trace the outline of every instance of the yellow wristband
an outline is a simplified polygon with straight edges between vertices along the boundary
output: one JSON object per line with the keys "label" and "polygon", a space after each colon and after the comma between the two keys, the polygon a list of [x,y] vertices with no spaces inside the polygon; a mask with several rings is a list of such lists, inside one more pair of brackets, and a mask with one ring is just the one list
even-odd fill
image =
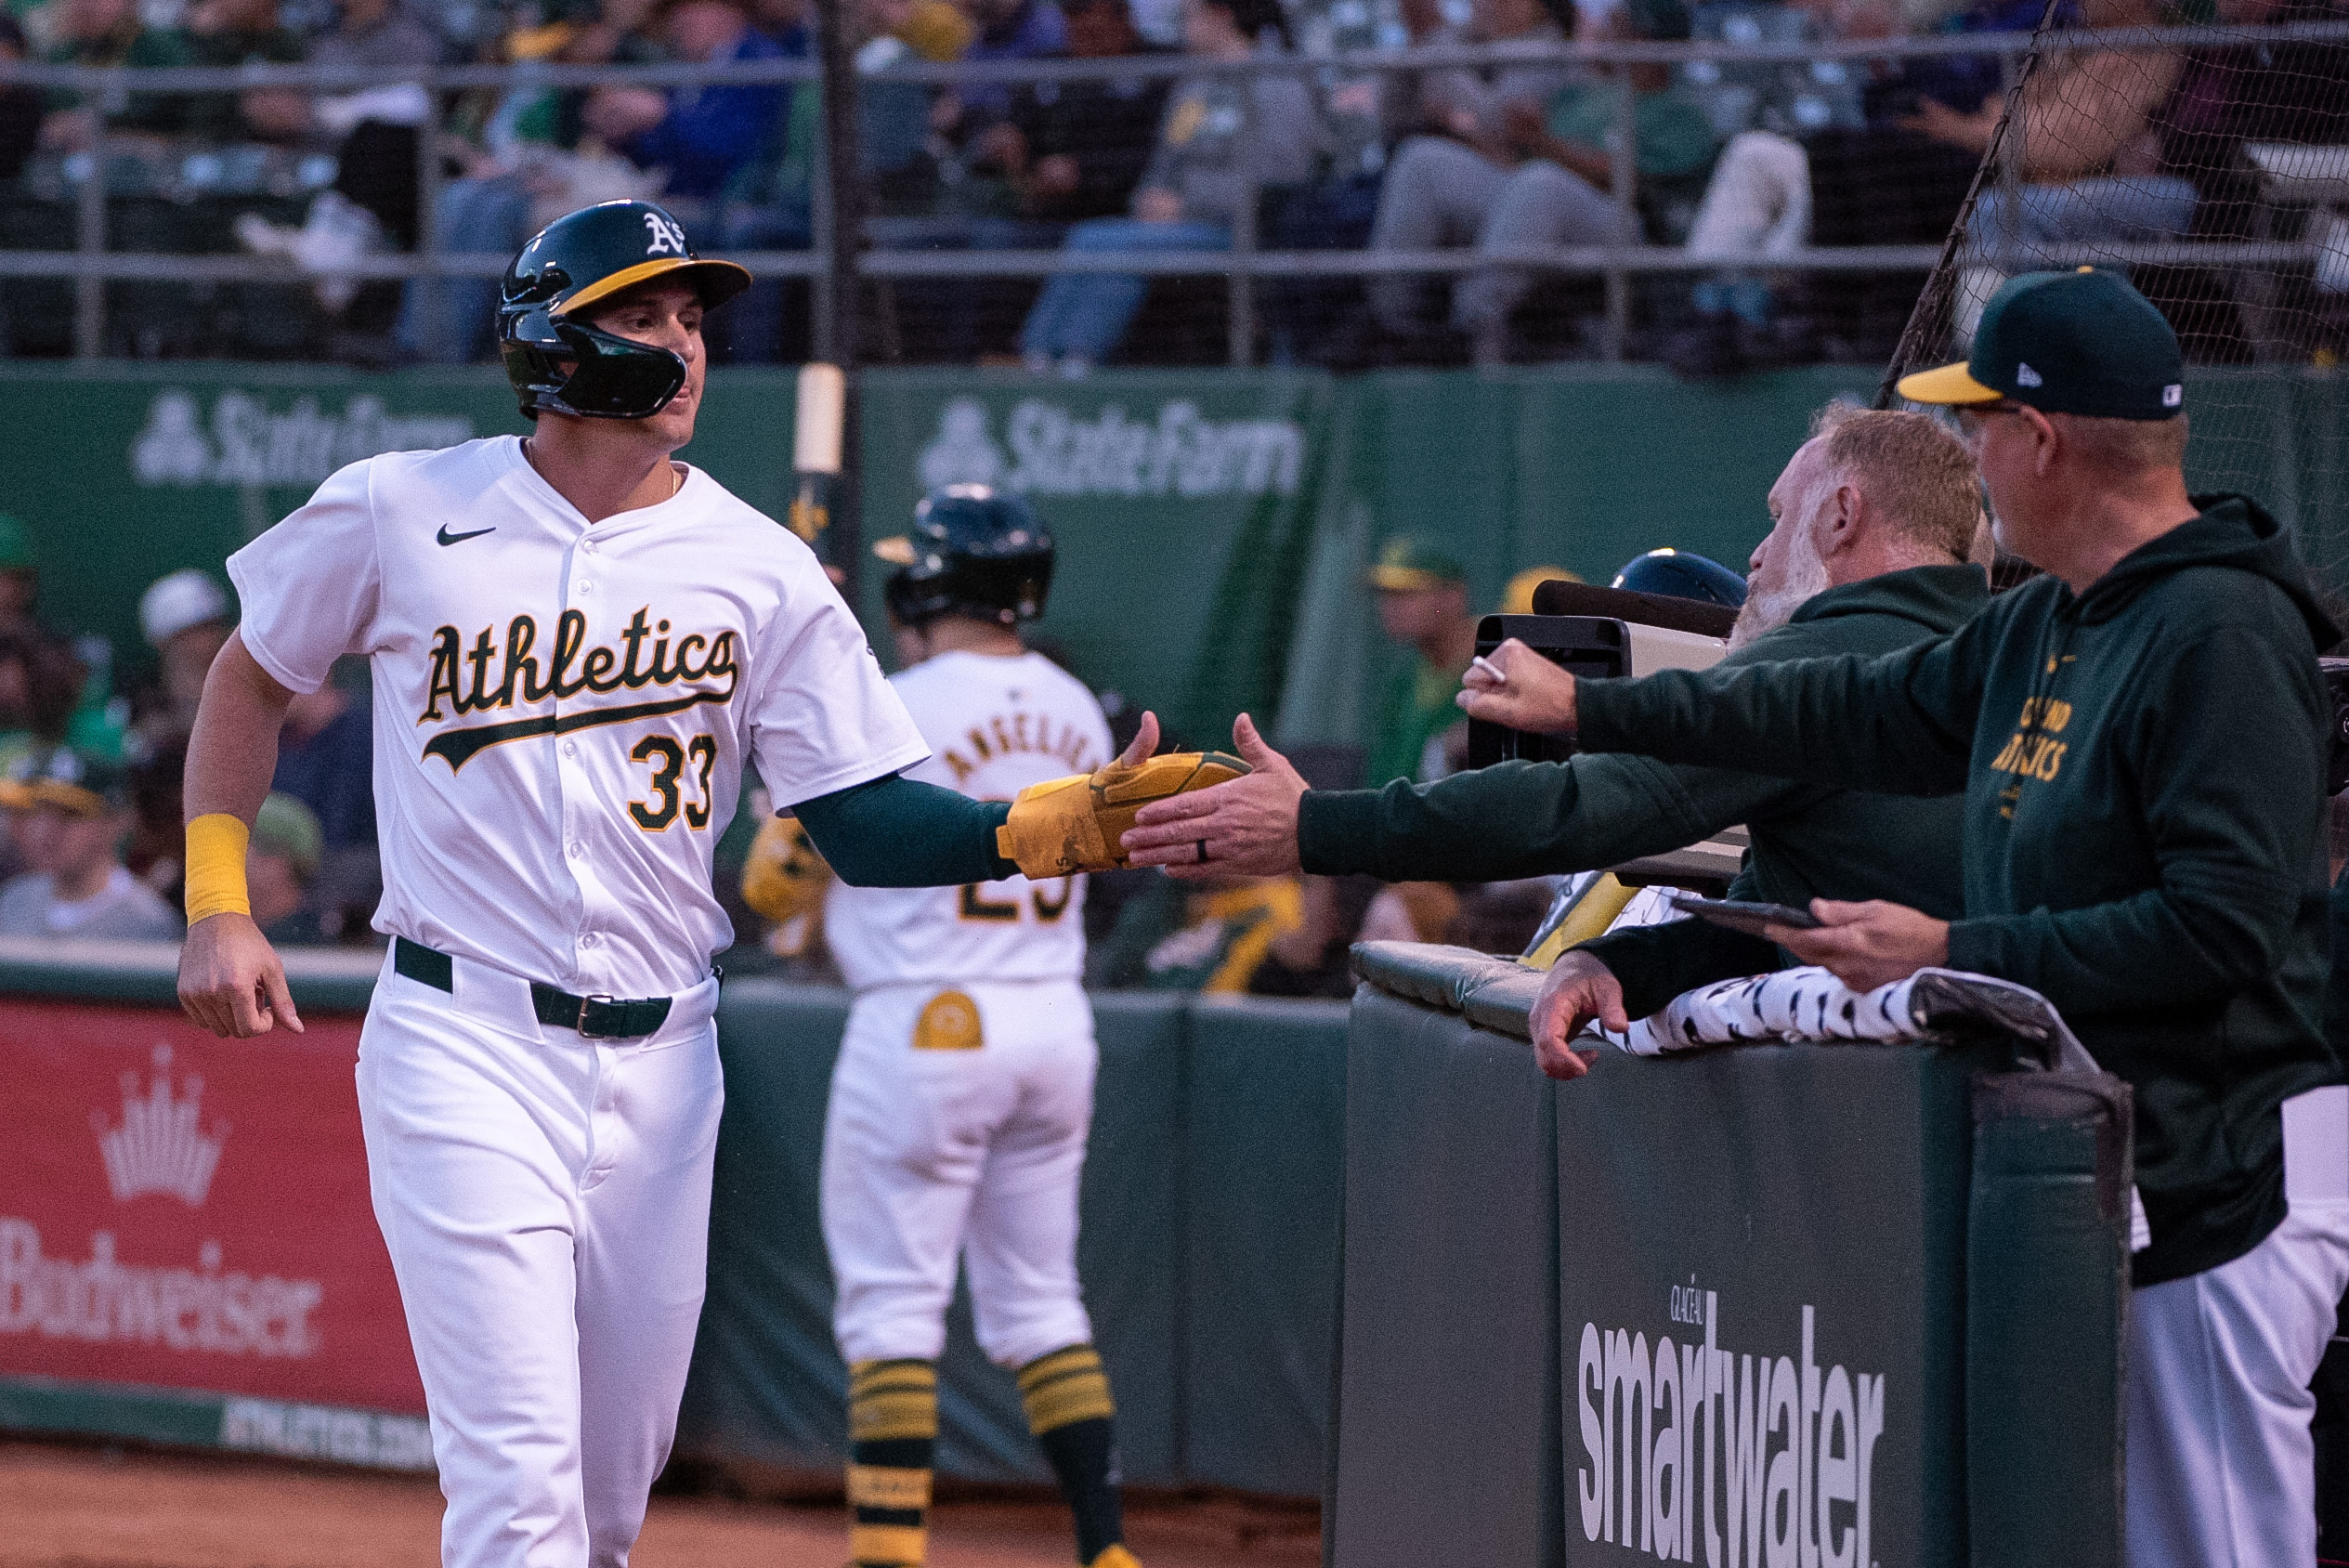
{"label": "yellow wristband", "polygon": [[230,813],[211,813],[187,823],[185,913],[189,926],[212,915],[223,912],[250,913],[246,865],[250,830],[245,823]]}

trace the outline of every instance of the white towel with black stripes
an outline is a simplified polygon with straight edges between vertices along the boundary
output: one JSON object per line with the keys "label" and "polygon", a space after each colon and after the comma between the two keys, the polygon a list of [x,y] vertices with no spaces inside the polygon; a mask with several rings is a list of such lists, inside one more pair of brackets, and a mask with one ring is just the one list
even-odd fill
{"label": "white towel with black stripes", "polygon": [[1719,1044],[1809,1041],[1892,1042],[1945,1040],[1964,1033],[1993,1029],[2040,1045],[2045,1066],[2094,1070],[2095,1065],[2050,1002],[2031,989],[1990,976],[1939,968],[1925,968],[1904,979],[1866,992],[1856,992],[1821,967],[1803,967],[1715,983],[1682,994],[1652,1016],[1635,1021],[1626,1036],[1600,1032],[1610,1043],[1635,1054],[1654,1055]]}

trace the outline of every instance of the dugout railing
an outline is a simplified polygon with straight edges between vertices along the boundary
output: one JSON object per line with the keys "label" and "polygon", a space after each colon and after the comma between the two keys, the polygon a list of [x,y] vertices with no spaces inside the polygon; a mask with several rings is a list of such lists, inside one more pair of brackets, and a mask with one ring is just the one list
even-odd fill
{"label": "dugout railing", "polygon": [[[1605,299],[1596,347],[1601,359],[1621,359],[1627,346],[1634,279],[1746,268],[1796,275],[1926,274],[1950,257],[1948,243],[1816,245],[1766,255],[1696,255],[1672,244],[1572,245],[1490,251],[1277,248],[1266,242],[1253,199],[1241,202],[1228,250],[1132,252],[867,246],[855,254],[856,285],[936,280],[1034,279],[1086,271],[1221,280],[1228,363],[1259,361],[1266,283],[1412,275],[1444,278],[1495,265],[1599,279]],[[2202,26],[1767,43],[1573,41],[1537,47],[1517,45],[1312,50],[1229,62],[1163,54],[1099,59],[894,64],[862,78],[867,84],[937,87],[1208,76],[1298,75],[1323,96],[1350,83],[1455,67],[1557,65],[1601,71],[1651,62],[1697,73],[1776,67],[1810,69],[1841,96],[1873,62],[1955,57],[1997,60],[2010,86],[2028,57],[2349,42],[2349,20],[2242,27]],[[16,194],[38,191],[37,208],[0,237],[0,283],[62,283],[71,330],[58,344],[81,359],[142,350],[108,332],[109,285],[284,287],[303,279],[276,257],[124,247],[124,182],[167,207],[202,202],[222,190],[218,148],[153,146],[101,124],[90,147],[33,160]],[[506,252],[468,248],[465,235],[439,232],[439,193],[450,178],[442,128],[455,95],[517,89],[815,83],[813,60],[790,59],[698,65],[576,66],[538,64],[359,71],[309,66],[142,69],[0,62],[0,81],[121,107],[134,97],[219,96],[272,86],[328,94],[407,85],[423,89],[434,105],[416,141],[417,233],[413,248],[343,260],[317,275],[355,280],[489,279],[502,272]],[[2078,262],[2260,271],[2314,267],[2326,256],[2320,239],[2171,239],[2033,246],[2035,265]],[[733,252],[763,277],[806,281],[811,315],[821,316],[837,288],[824,160],[817,159],[807,247]],[[1610,197],[1629,219],[1640,204],[1628,93],[1612,137]],[[304,199],[332,181],[331,159],[294,157],[268,190],[241,191],[248,206]],[[2320,172],[2321,201],[2349,192],[2349,171]],[[11,307],[19,317],[42,313],[39,301]]]}

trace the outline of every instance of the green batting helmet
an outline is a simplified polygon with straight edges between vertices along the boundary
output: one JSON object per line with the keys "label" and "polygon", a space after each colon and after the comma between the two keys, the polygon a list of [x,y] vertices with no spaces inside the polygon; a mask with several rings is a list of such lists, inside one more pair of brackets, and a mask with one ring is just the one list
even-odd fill
{"label": "green batting helmet", "polygon": [[930,492],[918,505],[910,532],[875,543],[874,555],[898,567],[884,585],[890,613],[906,625],[920,625],[949,612],[1009,626],[1041,615],[1053,572],[1056,545],[1048,526],[1024,499],[977,484],[957,484]]}
{"label": "green batting helmet", "polygon": [[683,359],[671,351],[595,329],[579,318],[586,309],[629,288],[661,278],[693,286],[706,309],[721,305],[749,285],[751,275],[735,263],[698,257],[675,217],[655,203],[634,201],[613,201],[581,209],[551,223],[527,243],[504,274],[497,325],[501,353],[526,415],[548,412],[594,418],[645,418],[660,412],[683,386],[687,372]]}

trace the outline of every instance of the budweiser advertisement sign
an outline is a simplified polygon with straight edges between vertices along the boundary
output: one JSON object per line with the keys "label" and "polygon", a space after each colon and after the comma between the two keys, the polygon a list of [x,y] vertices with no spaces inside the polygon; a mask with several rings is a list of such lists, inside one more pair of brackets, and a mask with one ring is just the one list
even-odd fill
{"label": "budweiser advertisement sign", "polygon": [[189,1025],[175,1010],[0,999],[0,1375],[198,1391],[258,1400],[361,1412],[422,1414],[424,1404],[393,1274],[372,1212],[353,1074],[359,1026],[354,1018],[311,1017],[303,1035],[220,1041]]}

